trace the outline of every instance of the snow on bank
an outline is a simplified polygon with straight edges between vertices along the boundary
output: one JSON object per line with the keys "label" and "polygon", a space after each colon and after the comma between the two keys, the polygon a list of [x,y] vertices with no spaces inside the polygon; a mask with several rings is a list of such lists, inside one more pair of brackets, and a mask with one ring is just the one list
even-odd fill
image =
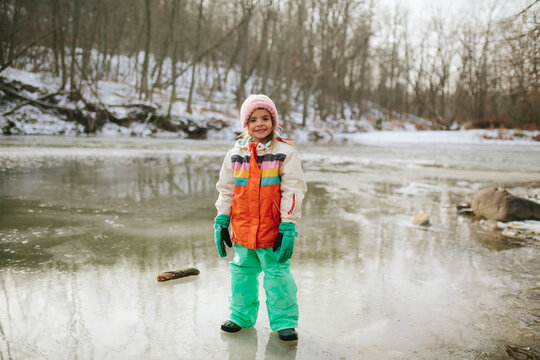
{"label": "snow on bank", "polygon": [[[535,139],[540,137],[540,131],[492,130],[461,130],[447,131],[415,130],[415,125],[425,120],[409,116],[408,121],[399,125],[398,130],[391,121],[383,123],[382,131],[376,130],[366,118],[352,119],[356,116],[349,114],[349,119],[336,119],[333,123],[334,129],[321,127],[326,125],[309,120],[304,128],[297,128],[291,133],[283,134],[295,138],[298,143],[306,143],[314,140],[314,133],[320,142],[335,141],[356,144],[372,145],[427,144],[433,143],[442,144],[489,144],[540,145]],[[218,140],[233,140],[241,130],[234,105],[234,99],[226,94],[233,94],[232,88],[228,88],[214,95],[214,103],[208,104],[200,94],[194,99],[193,114],[186,114],[184,101],[177,101],[172,108],[172,114],[183,117],[188,117],[195,123],[204,123],[210,118],[219,119],[230,126],[220,130],[208,130],[207,139]],[[10,121],[16,125],[14,133],[21,135],[76,135],[84,133],[83,127],[79,124],[63,120],[52,114],[44,112],[33,105],[28,104],[16,110],[17,116],[0,116],[0,128],[4,128]],[[121,136],[185,138],[186,134],[182,132],[168,132],[157,128],[151,123],[132,123],[127,126],[120,126],[109,122],[96,134],[108,137]],[[126,103],[141,103],[134,91],[134,87],[124,83],[108,81],[98,81],[99,100],[112,107],[111,112],[121,111],[115,105]],[[52,93],[60,87],[59,79],[47,73],[37,73],[8,67],[0,76]],[[292,123],[301,124],[301,111],[291,110]],[[164,94],[157,94],[152,105],[159,107],[159,103],[166,103]],[[13,110],[13,104],[4,105],[0,104],[0,115]],[[37,94],[29,92],[25,96],[36,98]],[[92,98],[93,94],[89,93],[84,95]],[[375,105],[370,111],[377,111]],[[376,117],[384,117],[383,113]]]}
{"label": "snow on bank", "polygon": [[8,67],[0,75],[11,80],[15,80],[21,83],[29,85],[38,88],[42,88],[53,89],[59,87],[59,79],[55,77],[48,73],[44,72],[37,73],[29,71]]}
{"label": "snow on bank", "polygon": [[491,144],[536,145],[540,146],[540,142],[534,140],[535,137],[540,135],[540,131],[524,131],[508,130],[501,132],[498,130],[468,130],[446,131],[437,131],[426,130],[422,131],[374,131],[362,133],[350,134],[342,134],[336,135],[336,139],[350,142],[355,144],[376,145],[401,144],[420,143],[427,144],[431,143],[444,144]]}

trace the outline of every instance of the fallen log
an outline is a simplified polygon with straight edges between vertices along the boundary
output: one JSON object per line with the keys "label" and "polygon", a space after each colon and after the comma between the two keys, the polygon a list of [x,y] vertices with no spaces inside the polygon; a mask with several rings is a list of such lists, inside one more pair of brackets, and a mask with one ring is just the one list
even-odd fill
{"label": "fallen log", "polygon": [[[68,112],[72,112],[76,109],[60,106],[56,104],[43,101],[40,99],[47,99],[50,95],[45,96],[39,99],[33,99],[18,93],[13,89],[7,86],[0,83],[0,90],[1,90],[15,98],[25,101],[24,105],[31,104],[41,107],[43,109],[55,109],[60,111],[64,113]],[[13,112],[13,109],[1,115],[5,116],[9,114],[9,113]]]}
{"label": "fallen log", "polygon": [[82,102],[86,105],[82,108],[76,107],[69,107],[61,106],[52,101],[43,101],[49,99],[54,100],[54,94],[46,95],[38,99],[31,98],[20,93],[9,84],[6,84],[0,77],[0,90],[13,98],[24,101],[23,103],[16,106],[1,116],[8,116],[23,106],[31,104],[36,106],[45,111],[54,110],[63,115],[70,121],[76,121],[84,127],[86,133],[94,133],[98,130],[109,120],[113,122],[118,119],[100,104],[94,104],[89,102],[77,91],[66,93]]}
{"label": "fallen log", "polygon": [[188,269],[183,269],[179,270],[171,271],[164,272],[158,275],[157,276],[157,282],[161,282],[169,280],[181,278],[193,275],[197,275],[201,272],[198,269],[194,268],[186,268]]}

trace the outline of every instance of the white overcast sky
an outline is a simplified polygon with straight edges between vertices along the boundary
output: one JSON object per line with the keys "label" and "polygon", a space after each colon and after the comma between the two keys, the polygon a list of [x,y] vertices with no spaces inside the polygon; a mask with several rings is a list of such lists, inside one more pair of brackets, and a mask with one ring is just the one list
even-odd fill
{"label": "white overcast sky", "polygon": [[[535,2],[535,0],[375,0],[375,13],[382,26],[383,31],[378,38],[374,39],[375,44],[379,41],[386,41],[388,32],[392,31],[389,26],[385,28],[385,24],[391,24],[397,3],[402,14],[404,9],[408,10],[408,34],[413,44],[424,36],[432,23],[433,17],[440,18],[447,24],[446,31],[453,31],[456,25],[467,23],[473,27],[478,27],[479,30],[484,29],[490,18],[494,21],[515,15]],[[540,1],[528,11],[540,13]]]}
{"label": "white overcast sky", "polygon": [[[418,22],[426,21],[430,19],[433,13],[440,14],[453,18],[474,17],[480,19],[487,19],[491,9],[494,9],[495,18],[499,18],[515,14],[536,1],[534,0],[378,0],[376,5],[382,9],[386,8],[388,10],[394,8],[397,2],[401,7],[409,9],[410,14],[411,26]],[[540,3],[537,3],[531,10],[539,11],[540,7]]]}

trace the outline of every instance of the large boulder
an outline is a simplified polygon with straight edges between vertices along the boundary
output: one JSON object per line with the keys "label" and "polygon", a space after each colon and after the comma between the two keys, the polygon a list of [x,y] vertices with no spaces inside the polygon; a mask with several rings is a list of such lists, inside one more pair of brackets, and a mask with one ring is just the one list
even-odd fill
{"label": "large boulder", "polygon": [[491,187],[480,191],[476,194],[472,202],[472,210],[477,217],[490,220],[506,222],[511,221],[534,220],[540,220],[540,204],[530,200],[512,195],[505,190],[501,190],[495,187]]}

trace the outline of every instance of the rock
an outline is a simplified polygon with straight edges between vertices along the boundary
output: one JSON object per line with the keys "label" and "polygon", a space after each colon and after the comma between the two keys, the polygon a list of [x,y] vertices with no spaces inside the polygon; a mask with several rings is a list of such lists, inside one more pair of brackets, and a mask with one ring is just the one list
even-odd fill
{"label": "rock", "polygon": [[472,210],[477,217],[496,221],[508,222],[511,221],[536,220],[540,220],[540,204],[533,201],[515,196],[504,190],[492,187],[479,191],[475,196],[472,202]]}
{"label": "rock", "polygon": [[427,226],[430,224],[430,220],[429,216],[422,212],[421,212],[417,214],[411,221],[413,224],[421,226]]}

